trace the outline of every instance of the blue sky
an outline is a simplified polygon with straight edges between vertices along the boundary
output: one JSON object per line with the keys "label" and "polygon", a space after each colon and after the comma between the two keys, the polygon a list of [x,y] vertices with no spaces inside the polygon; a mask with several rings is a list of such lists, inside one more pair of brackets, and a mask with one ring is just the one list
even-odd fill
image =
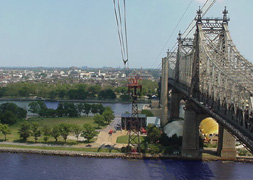
{"label": "blue sky", "polygon": [[[95,67],[109,66],[112,67],[123,67],[123,63],[121,57],[113,6],[112,0],[0,0],[0,66],[26,66],[33,67],[37,66],[56,67],[84,66]],[[203,5],[204,0],[193,0],[190,7],[174,33],[166,45],[166,42],[191,0],[126,0],[127,12],[128,39],[129,53],[129,68],[157,68],[161,62],[161,58],[165,56],[167,48],[171,48],[175,43],[179,29],[183,32],[194,17],[199,6]],[[218,0],[206,16],[211,17],[221,17],[224,6],[227,6],[231,20],[229,23],[229,28],[233,41],[244,57],[253,63],[253,51],[252,47],[253,37],[251,32],[253,28],[252,22],[253,14],[253,0]]]}

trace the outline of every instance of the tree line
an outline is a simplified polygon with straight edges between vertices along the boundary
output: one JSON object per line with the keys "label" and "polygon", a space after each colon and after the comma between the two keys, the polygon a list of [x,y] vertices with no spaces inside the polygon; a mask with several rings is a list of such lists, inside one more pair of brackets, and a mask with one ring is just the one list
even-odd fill
{"label": "tree line", "polygon": [[[91,85],[80,83],[73,84],[61,83],[50,84],[46,83],[35,83],[23,82],[21,83],[17,83],[9,84],[5,87],[0,87],[0,97],[28,97],[26,98],[36,97],[50,99],[60,99],[81,100],[94,99],[105,100],[109,99],[114,101],[117,97],[124,101],[128,101],[130,98],[126,84],[126,82],[120,82],[125,85],[117,87],[109,86],[102,88],[98,85]],[[144,96],[148,96],[156,93],[158,87],[157,83],[149,80],[143,80],[143,87],[142,92],[140,95]]]}
{"label": "tree line", "polygon": [[58,105],[57,109],[53,109],[47,108],[44,102],[42,101],[34,101],[29,103],[29,111],[32,113],[38,114],[39,116],[44,117],[79,117],[83,114],[87,115],[88,117],[90,113],[103,115],[104,111],[109,111],[113,113],[113,112],[111,109],[111,107],[105,107],[101,104],[96,104],[80,103],[76,104],[76,103],[65,102]]}
{"label": "tree line", "polygon": [[53,127],[46,125],[42,127],[37,123],[35,122],[30,122],[26,121],[22,123],[21,123],[18,130],[18,133],[22,141],[26,142],[29,137],[31,136],[33,137],[35,142],[37,142],[39,137],[43,136],[43,140],[47,143],[50,137],[54,138],[56,143],[58,142],[58,138],[61,136],[64,140],[65,144],[66,143],[68,136],[72,133],[74,134],[77,140],[77,142],[80,136],[85,138],[88,142],[98,134],[95,130],[96,129],[89,124],[84,124],[82,127],[76,124],[69,124],[63,123],[58,125],[54,125]]}

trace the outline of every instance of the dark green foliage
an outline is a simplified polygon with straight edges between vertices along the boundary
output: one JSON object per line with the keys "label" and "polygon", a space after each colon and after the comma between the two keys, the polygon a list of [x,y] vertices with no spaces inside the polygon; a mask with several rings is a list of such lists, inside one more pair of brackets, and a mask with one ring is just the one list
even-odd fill
{"label": "dark green foliage", "polygon": [[115,117],[113,113],[114,113],[111,108],[112,107],[109,107],[107,106],[102,114],[104,118],[105,122],[107,122],[107,124],[111,124],[110,123]]}
{"label": "dark green foliage", "polygon": [[76,138],[77,138],[77,142],[79,137],[79,136],[82,132],[82,128],[78,125],[77,124],[73,124],[71,128],[73,133],[74,133]]}
{"label": "dark green foliage", "polygon": [[28,137],[30,137],[31,133],[31,128],[30,124],[26,121],[22,123],[19,125],[19,127],[18,132],[21,139],[26,142]]}
{"label": "dark green foliage", "polygon": [[143,110],[142,109],[141,114],[144,114],[148,117],[153,117],[154,116],[152,112],[148,110]]}
{"label": "dark green foliage", "polygon": [[127,147],[122,147],[121,149],[121,153],[126,153],[131,152],[132,148],[131,146],[125,146]]}
{"label": "dark green foliage", "polygon": [[149,124],[147,128],[147,139],[149,143],[157,143],[159,140],[161,136],[161,130],[159,128],[152,124]]}
{"label": "dark green foliage", "polygon": [[17,106],[16,104],[12,103],[5,103],[0,105],[0,117],[1,123],[6,124],[7,124],[11,125],[16,123],[17,121],[17,120],[26,118],[27,111],[24,109]]}
{"label": "dark green foliage", "polygon": [[91,112],[94,114],[98,113],[98,108],[97,104],[92,104],[91,107]]}
{"label": "dark green foliage", "polygon": [[123,101],[128,101],[132,98],[127,94],[122,94],[124,95],[120,95],[120,99]]}
{"label": "dark green foliage", "polygon": [[159,141],[160,143],[161,144],[165,146],[181,147],[182,145],[182,136],[179,136],[179,137],[175,134],[171,137],[169,137],[164,133],[163,132]]}
{"label": "dark green foliage", "polygon": [[84,113],[88,116],[91,110],[91,105],[90,104],[86,104],[86,102],[83,106],[84,109],[83,110]]}
{"label": "dark green foliage", "polygon": [[116,95],[112,89],[108,89],[100,91],[98,95],[99,99],[116,99]]}
{"label": "dark green foliage", "polygon": [[147,153],[156,154],[161,152],[162,150],[162,146],[159,144],[148,144],[147,147]]}
{"label": "dark green foliage", "polygon": [[56,143],[58,140],[58,138],[60,135],[59,125],[58,127],[57,125],[53,127],[50,134],[55,140]]}
{"label": "dark green foliage", "polygon": [[63,138],[66,143],[67,137],[71,131],[71,126],[68,124],[60,124],[59,126],[59,130],[60,134]]}
{"label": "dark green foliage", "polygon": [[4,87],[2,88],[0,88],[0,97],[3,97],[5,94],[6,88]]}
{"label": "dark green foliage", "polygon": [[[128,99],[127,92],[127,88],[123,86],[117,87],[108,86],[107,89],[100,90],[102,88],[98,85],[89,85],[81,83],[76,83],[76,84],[57,82],[57,79],[55,79],[56,83],[49,84],[47,83],[28,83],[30,82],[8,84],[7,87],[0,88],[0,97],[8,96],[9,97],[28,97],[35,96],[44,98],[57,99],[69,99],[78,100],[93,99],[97,98],[102,99],[110,99],[114,100],[116,97],[116,92],[120,96],[122,100],[126,101]],[[142,84],[143,88],[142,95],[155,94],[158,87],[156,82],[149,80],[143,80]],[[36,75],[39,77],[43,77],[46,75],[42,73]],[[120,82],[120,84],[125,84],[124,82]]]}
{"label": "dark green foliage", "polygon": [[98,112],[100,115],[105,111],[105,107],[101,104],[97,104]]}
{"label": "dark green foliage", "polygon": [[88,98],[92,99],[96,97],[96,96],[101,90],[101,86],[95,85],[91,85],[93,86],[88,87]]}
{"label": "dark green foliage", "polygon": [[96,114],[98,115],[96,115],[93,117],[94,123],[96,123],[98,126],[98,128],[103,125],[104,125],[104,122],[105,120],[103,115]]}
{"label": "dark green foliage", "polygon": [[1,122],[1,123],[6,124],[12,125],[16,123],[18,119],[17,117],[13,112],[9,111],[5,111],[3,114],[2,112],[0,116]]}
{"label": "dark green foliage", "polygon": [[49,137],[51,134],[51,129],[48,125],[44,125],[42,128],[42,133],[44,137],[44,141],[47,142],[49,138]]}
{"label": "dark green foliage", "polygon": [[47,108],[44,102],[42,101],[32,101],[34,102],[30,102],[28,106],[29,106],[29,111],[33,113],[36,113],[40,115],[43,114],[43,110],[46,110]]}
{"label": "dark green foliage", "polygon": [[64,111],[67,117],[78,117],[79,115],[76,105],[74,103],[70,103],[66,102],[62,105],[64,106]]}
{"label": "dark green foliage", "polygon": [[39,136],[40,138],[41,135],[41,131],[39,127],[39,124],[37,123],[32,123],[31,126],[31,134],[34,138],[35,142],[37,142]]}
{"label": "dark green foliage", "polygon": [[96,136],[98,134],[95,130],[95,128],[94,128],[89,124],[84,124],[83,127],[83,131],[81,136],[85,138],[86,140],[87,138],[87,142],[91,142],[89,141]]}

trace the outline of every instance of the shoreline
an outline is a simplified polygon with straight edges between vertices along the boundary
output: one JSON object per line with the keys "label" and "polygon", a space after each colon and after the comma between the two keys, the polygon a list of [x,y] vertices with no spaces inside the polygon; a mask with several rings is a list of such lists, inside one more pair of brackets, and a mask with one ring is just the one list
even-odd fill
{"label": "shoreline", "polygon": [[[0,101],[40,101],[57,102],[68,102],[85,103],[110,103],[114,104],[118,103],[125,104],[130,104],[133,102],[129,101],[112,100],[97,100],[93,99],[79,100],[62,99],[38,99],[22,98],[0,98]],[[149,103],[149,100],[138,100],[139,103]]]}
{"label": "shoreline", "polygon": [[149,154],[135,154],[115,153],[105,153],[99,152],[101,153],[93,152],[83,152],[77,151],[57,150],[48,150],[28,149],[14,148],[4,147],[0,147],[0,153],[14,153],[35,154],[44,155],[65,156],[78,157],[99,158],[112,158],[133,159],[166,159],[179,160],[200,161],[217,161],[238,162],[253,163],[253,158],[251,157],[236,157],[236,159],[230,159],[218,157],[200,157],[198,158],[184,157],[172,155],[163,155],[159,154],[155,155]]}

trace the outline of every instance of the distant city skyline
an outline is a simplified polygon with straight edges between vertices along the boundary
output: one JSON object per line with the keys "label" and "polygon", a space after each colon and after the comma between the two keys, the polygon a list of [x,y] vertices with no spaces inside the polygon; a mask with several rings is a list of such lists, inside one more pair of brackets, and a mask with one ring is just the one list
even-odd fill
{"label": "distant city skyline", "polygon": [[[112,0],[98,0],[94,1],[80,0],[71,1],[69,0],[45,0],[41,1],[25,0],[20,1],[16,0],[0,1],[0,67],[81,67],[85,66],[97,68],[103,67],[124,68],[122,63]],[[205,0],[141,0],[137,1],[126,1],[129,51],[129,68],[158,68],[162,57],[166,56],[166,51],[174,46],[179,31],[183,32],[195,16],[197,9],[205,3]],[[253,37],[251,36],[253,11],[251,9],[253,6],[253,1],[249,0],[237,1],[239,0],[218,0],[205,16],[207,17],[222,17],[222,12],[225,5],[227,7],[231,21],[229,23],[229,29],[234,43],[243,56],[251,62],[253,62],[253,54],[251,42],[253,41]],[[186,10],[185,16],[175,30],[175,27]],[[172,38],[168,39],[172,33]],[[190,3],[189,10],[187,8]]]}

